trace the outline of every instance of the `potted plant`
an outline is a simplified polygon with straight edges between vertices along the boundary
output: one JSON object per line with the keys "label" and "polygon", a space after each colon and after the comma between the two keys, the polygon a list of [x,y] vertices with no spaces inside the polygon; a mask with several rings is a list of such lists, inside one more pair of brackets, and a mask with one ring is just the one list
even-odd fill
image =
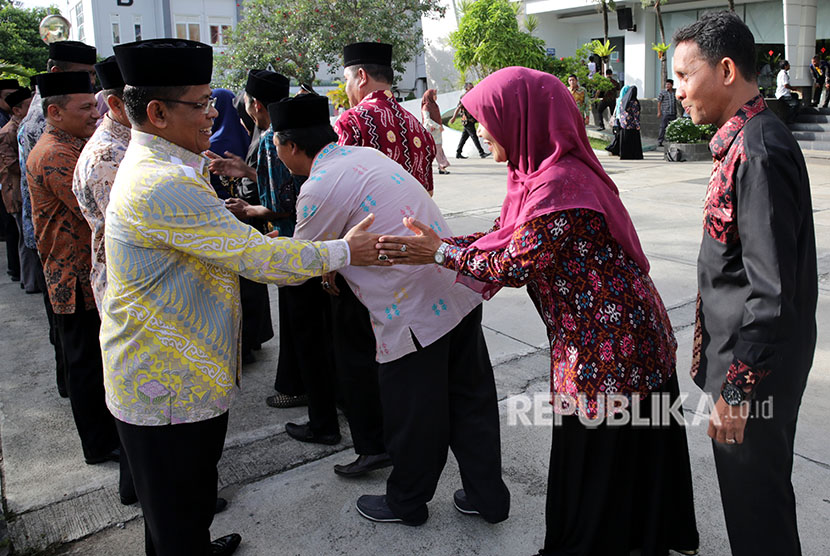
{"label": "potted plant", "polygon": [[683,117],[670,122],[665,133],[665,138],[668,142],[666,149],[667,159],[673,161],[710,161],[712,157],[709,147],[709,141],[718,129],[713,124],[701,125],[695,125],[690,118]]}

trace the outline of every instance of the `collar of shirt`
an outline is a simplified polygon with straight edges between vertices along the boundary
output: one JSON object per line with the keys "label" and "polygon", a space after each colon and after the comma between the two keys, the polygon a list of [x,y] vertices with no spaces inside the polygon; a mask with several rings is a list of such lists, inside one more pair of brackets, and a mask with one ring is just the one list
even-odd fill
{"label": "collar of shirt", "polygon": [[[126,137],[129,137],[131,128],[125,126],[114,119],[113,119],[109,113],[105,114],[99,127],[102,126],[106,126],[110,129],[112,133],[120,139],[122,135],[126,133]],[[127,138],[125,142],[130,141]]]}
{"label": "collar of shirt", "polygon": [[47,122],[44,132],[51,135],[60,142],[68,144],[77,147],[78,151],[82,150],[88,139],[89,138],[82,138],[76,137],[58,128]]}
{"label": "collar of shirt", "polygon": [[[324,160],[334,155],[331,153],[338,152],[343,152],[344,154],[348,154],[349,150],[338,150],[339,146],[335,142],[331,142],[322,149],[315,157],[309,172],[309,176],[313,176],[316,171],[316,167]],[[325,173],[324,169],[323,173]]]}
{"label": "collar of shirt", "polygon": [[360,104],[370,103],[387,102],[396,102],[394,96],[390,90],[386,89],[380,89],[382,90],[377,90],[370,93],[364,97]]}
{"label": "collar of shirt", "polygon": [[741,107],[736,114],[720,127],[710,142],[710,149],[715,159],[720,160],[725,156],[735,138],[747,122],[753,117],[767,108],[766,103],[761,95],[758,95]]}
{"label": "collar of shirt", "polygon": [[143,132],[133,128],[131,131],[131,144],[136,144],[144,147],[159,155],[160,157],[169,159],[172,163],[183,164],[192,168],[198,173],[207,176],[207,159],[200,153],[194,153],[167,140],[159,136]]}

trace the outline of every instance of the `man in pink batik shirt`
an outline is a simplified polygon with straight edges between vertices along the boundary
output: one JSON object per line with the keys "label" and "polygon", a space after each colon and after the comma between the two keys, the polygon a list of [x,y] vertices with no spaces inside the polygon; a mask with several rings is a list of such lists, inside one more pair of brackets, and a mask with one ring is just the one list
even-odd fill
{"label": "man in pink batik shirt", "polygon": [[[384,495],[364,495],[357,500],[357,510],[372,521],[420,525],[428,518],[427,502],[431,500],[451,446],[460,466],[463,486],[453,498],[459,512],[480,515],[493,524],[508,518],[509,493],[502,479],[497,401],[492,368],[481,328],[481,295],[456,281],[456,274],[435,266],[408,268],[390,266],[368,271],[340,269],[346,282],[369,311],[376,340],[385,445],[394,465]],[[352,222],[371,212],[376,215],[375,229],[405,233],[402,217],[420,213],[443,236],[451,233],[438,208],[420,183],[397,163],[372,148],[335,145],[337,138],[328,121],[328,99],[306,95],[268,105],[279,157],[292,173],[310,176],[301,189],[297,204],[298,221],[294,237],[305,239],[341,237]]]}

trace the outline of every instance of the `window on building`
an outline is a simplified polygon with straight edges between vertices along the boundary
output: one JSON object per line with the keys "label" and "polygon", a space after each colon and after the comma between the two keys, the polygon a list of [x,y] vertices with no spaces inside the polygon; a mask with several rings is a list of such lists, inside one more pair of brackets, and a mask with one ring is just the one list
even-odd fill
{"label": "window on building", "polygon": [[223,46],[228,44],[227,39],[231,28],[230,21],[211,21],[210,26],[210,44],[216,46]]}
{"label": "window on building", "polygon": [[200,23],[186,20],[182,21],[181,20],[176,22],[176,38],[185,39],[196,41],[201,41],[201,36]]}
{"label": "window on building", "polygon": [[142,40],[142,26],[140,17],[134,17],[134,40],[137,41]]}
{"label": "window on building", "polygon": [[112,44],[115,45],[121,44],[121,40],[120,23],[117,19],[113,19],[111,23],[112,31]]}
{"label": "window on building", "polygon": [[75,18],[76,22],[76,26],[78,34],[78,40],[82,42],[85,40],[84,25],[84,19],[83,4],[82,2],[78,2],[74,9]]}

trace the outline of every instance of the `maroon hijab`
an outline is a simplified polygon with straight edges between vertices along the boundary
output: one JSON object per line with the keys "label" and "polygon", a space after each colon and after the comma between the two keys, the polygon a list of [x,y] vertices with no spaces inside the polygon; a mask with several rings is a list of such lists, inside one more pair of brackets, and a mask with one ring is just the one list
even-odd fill
{"label": "maroon hijab", "polygon": [[[589,144],[581,116],[566,86],[553,75],[521,67],[509,67],[495,72],[483,80],[462,98],[462,104],[505,150],[508,160],[507,195],[501,211],[500,229],[477,240],[472,246],[479,249],[492,250],[507,247],[516,228],[538,216],[567,209],[584,208],[602,213],[613,236],[644,272],[648,272],[649,264],[628,213],[620,199],[617,187],[601,166]],[[496,291],[484,291],[486,298]]]}
{"label": "maroon hijab", "polygon": [[442,120],[439,106],[432,96],[437,93],[436,89],[428,89],[424,94],[422,100],[422,112],[425,107],[428,111],[429,116],[436,124],[441,124]]}

